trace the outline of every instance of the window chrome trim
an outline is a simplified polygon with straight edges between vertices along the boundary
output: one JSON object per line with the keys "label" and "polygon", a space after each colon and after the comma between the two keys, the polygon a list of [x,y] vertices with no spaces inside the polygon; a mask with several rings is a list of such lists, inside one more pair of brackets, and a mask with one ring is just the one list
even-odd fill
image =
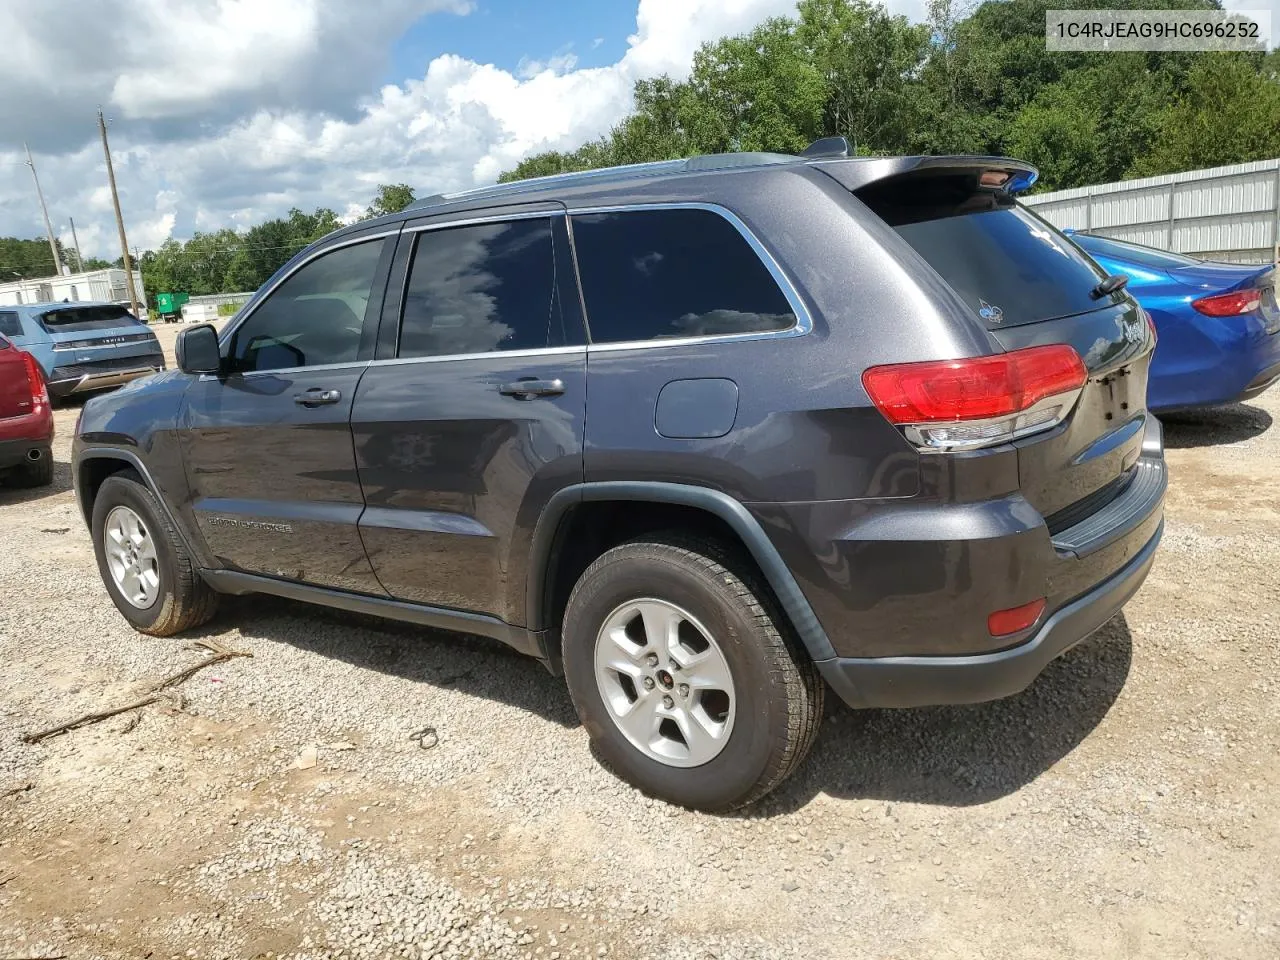
{"label": "window chrome trim", "polygon": [[488,359],[515,358],[532,358],[548,356],[586,355],[587,345],[576,345],[550,348],[535,348],[504,351],[500,350],[459,354],[447,354],[432,356],[398,357],[370,361],[370,365],[375,367],[422,363],[431,363]]}
{"label": "window chrome trim", "polygon": [[[572,208],[568,212],[568,226],[572,237],[573,218],[580,215],[672,210],[700,210],[718,215],[730,223],[745,240],[772,277],[790,306],[796,318],[796,324],[783,330],[761,331],[730,334],[709,334],[700,336],[588,344],[591,352],[610,352],[772,339],[786,339],[808,335],[813,330],[813,319],[792,280],[783,270],[775,258],[754,233],[733,211],[716,203],[689,201],[672,201]],[[587,331],[590,339],[590,315],[585,306]]]}
{"label": "window chrome trim", "polygon": [[212,374],[204,373],[199,375],[199,381],[214,380],[224,381],[233,377],[244,379],[254,379],[267,376],[297,374],[314,371],[333,371],[362,368],[369,366],[374,361],[349,361],[347,362],[278,368],[267,370],[239,371],[221,374]]}
{"label": "window chrome trim", "polygon": [[[230,324],[219,334],[218,341],[220,350],[226,345],[237,330],[253,315],[275,290],[304,267],[320,257],[336,250],[375,240],[384,240],[401,232],[402,224],[398,224],[394,229],[354,237],[319,248],[293,266],[287,273],[279,277],[267,287],[260,289],[250,301],[251,309],[241,310],[234,323]],[[316,369],[319,367],[287,368],[290,369]]]}
{"label": "window chrome trim", "polygon": [[511,221],[543,218],[549,221],[557,217],[565,218],[568,214],[562,205],[553,210],[525,211],[449,220],[443,219],[437,222],[404,227],[404,234],[427,232],[453,228]]}

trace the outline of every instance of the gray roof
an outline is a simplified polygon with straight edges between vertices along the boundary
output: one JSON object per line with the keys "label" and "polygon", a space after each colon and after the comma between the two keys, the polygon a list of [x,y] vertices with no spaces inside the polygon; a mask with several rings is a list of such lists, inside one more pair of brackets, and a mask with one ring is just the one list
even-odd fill
{"label": "gray roof", "polygon": [[1030,176],[1024,188],[1034,180],[1035,168],[1023,162],[1000,157],[950,156],[851,157],[829,149],[829,141],[819,141],[813,151],[801,156],[773,153],[749,152],[709,155],[559,174],[420,198],[400,212],[343,227],[325,239],[351,236],[393,227],[407,219],[451,215],[499,207],[542,203],[566,205],[570,209],[599,204],[682,201],[702,196],[707,187],[702,178],[722,175],[744,179],[735,187],[724,186],[726,197],[737,191],[768,189],[760,178],[776,175],[812,176],[819,169],[850,191],[889,176],[930,167],[993,167]]}
{"label": "gray roof", "polygon": [[637,179],[727,169],[807,162],[805,158],[784,154],[756,152],[742,152],[699,156],[689,158],[619,166],[538,177],[451,193],[428,196],[415,201],[405,210],[428,213],[432,208],[462,201],[498,200],[570,186],[606,186]]}

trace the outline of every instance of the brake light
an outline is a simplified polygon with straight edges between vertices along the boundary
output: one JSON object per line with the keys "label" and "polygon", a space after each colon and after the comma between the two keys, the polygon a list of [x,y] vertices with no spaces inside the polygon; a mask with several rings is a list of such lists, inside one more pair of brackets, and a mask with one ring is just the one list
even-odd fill
{"label": "brake light", "polygon": [[1056,425],[1068,416],[1089,376],[1083,362],[1071,345],[1059,344],[1028,348],[994,356],[880,366],[867,369],[862,378],[865,389],[882,414],[922,450],[935,452],[978,448],[1003,443]]}
{"label": "brake light", "polygon": [[38,363],[32,355],[24,351],[19,351],[25,369],[32,400],[31,414],[39,414],[49,405],[49,398],[44,377]]}
{"label": "brake light", "polygon": [[1256,311],[1261,305],[1261,290],[1249,289],[1203,297],[1192,301],[1191,306],[1204,315],[1215,317],[1226,317],[1247,314]]}
{"label": "brake light", "polygon": [[995,612],[989,615],[988,622],[989,633],[993,638],[1018,633],[1030,627],[1039,619],[1046,607],[1046,599],[1042,598],[1017,607]]}

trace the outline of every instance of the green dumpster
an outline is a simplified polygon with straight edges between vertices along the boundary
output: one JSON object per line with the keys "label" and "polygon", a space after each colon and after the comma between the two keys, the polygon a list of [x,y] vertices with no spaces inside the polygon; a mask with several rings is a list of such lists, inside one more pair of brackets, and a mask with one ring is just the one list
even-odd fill
{"label": "green dumpster", "polygon": [[157,311],[166,322],[173,322],[181,319],[181,307],[190,300],[189,293],[161,292],[156,294]]}

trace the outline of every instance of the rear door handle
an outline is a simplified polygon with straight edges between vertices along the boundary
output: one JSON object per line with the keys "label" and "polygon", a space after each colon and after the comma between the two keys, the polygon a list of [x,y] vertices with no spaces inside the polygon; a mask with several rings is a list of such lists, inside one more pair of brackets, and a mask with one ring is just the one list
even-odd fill
{"label": "rear door handle", "polygon": [[341,391],[337,389],[311,388],[306,391],[294,396],[294,402],[300,405],[312,407],[340,402],[342,396]]}
{"label": "rear door handle", "polygon": [[562,395],[565,391],[565,384],[560,378],[547,380],[530,378],[508,383],[499,387],[499,392],[505,396],[510,396],[520,400],[530,400],[540,397],[555,396]]}

